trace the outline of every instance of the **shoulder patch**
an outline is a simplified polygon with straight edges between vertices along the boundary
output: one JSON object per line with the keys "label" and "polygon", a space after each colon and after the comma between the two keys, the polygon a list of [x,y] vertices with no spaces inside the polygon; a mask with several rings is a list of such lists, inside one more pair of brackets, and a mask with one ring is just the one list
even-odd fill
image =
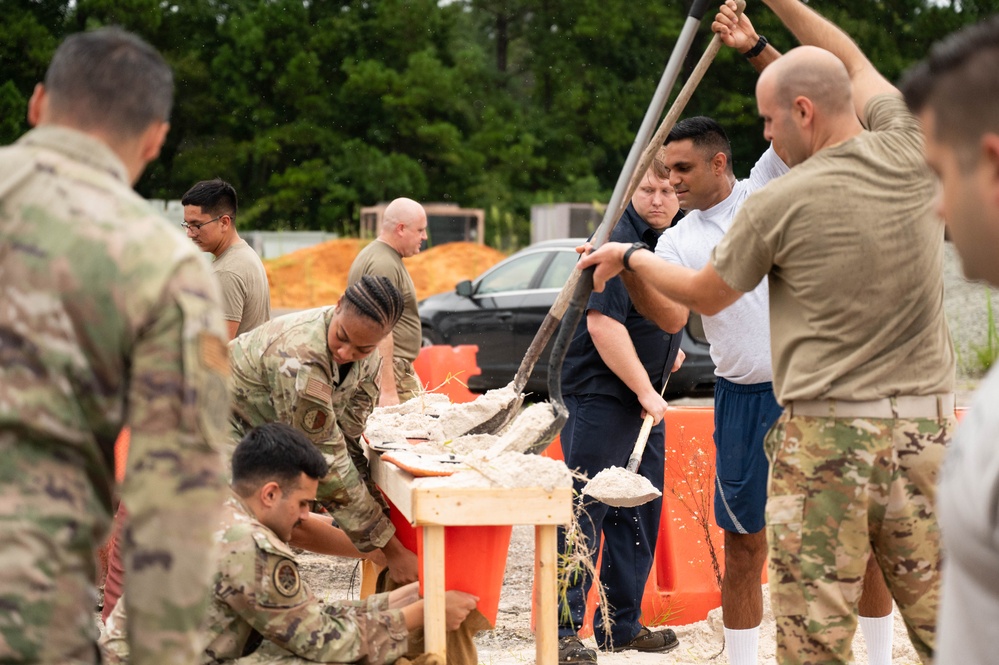
{"label": "shoulder patch", "polygon": [[272,579],[275,589],[283,596],[290,598],[295,596],[299,591],[301,587],[301,581],[297,567],[293,561],[286,559],[282,559],[274,568],[272,574]]}
{"label": "shoulder patch", "polygon": [[314,434],[323,431],[327,423],[328,415],[326,410],[318,407],[307,409],[302,417],[301,425],[306,432]]}
{"label": "shoulder patch", "polygon": [[326,403],[331,401],[333,390],[331,386],[315,378],[309,378],[305,388],[305,394]]}

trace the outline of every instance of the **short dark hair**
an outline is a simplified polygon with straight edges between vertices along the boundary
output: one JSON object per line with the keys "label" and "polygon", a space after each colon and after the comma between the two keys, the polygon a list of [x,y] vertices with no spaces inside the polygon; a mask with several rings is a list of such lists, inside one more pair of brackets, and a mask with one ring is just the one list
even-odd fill
{"label": "short dark hair", "polygon": [[185,206],[190,205],[200,206],[204,212],[212,215],[229,214],[234,217],[238,209],[238,200],[236,191],[231,184],[218,177],[211,180],[200,181],[190,188],[183,196],[181,204]]}
{"label": "short dark hair", "polygon": [[695,116],[677,122],[671,130],[664,141],[664,145],[681,140],[691,140],[694,145],[710,152],[711,156],[720,152],[726,156],[729,173],[733,171],[733,159],[730,141],[722,127],[714,120],[705,116]]}
{"label": "short dark hair", "polygon": [[300,431],[286,424],[274,422],[261,425],[248,432],[236,447],[232,459],[232,484],[238,495],[248,496],[268,482],[275,481],[284,489],[295,487],[302,473],[316,480],[324,478],[329,470],[326,460],[317,447]]}
{"label": "short dark hair", "polygon": [[173,101],[173,78],[171,70],[161,55],[154,48],[138,37],[119,28],[111,27],[71,35],[58,47],[46,72],[44,85],[55,120],[65,118],[84,130],[100,129],[121,138],[132,138],[142,134],[154,121],[168,121]]}
{"label": "short dark hair", "polygon": [[983,133],[999,131],[999,14],[952,34],[933,46],[928,57],[906,72],[900,85],[907,105],[915,114],[931,108],[935,119],[934,133],[938,139],[951,144],[964,168],[975,162],[976,146]]}
{"label": "short dark hair", "polygon": [[405,303],[402,295],[387,277],[381,276],[364,275],[356,282],[348,287],[344,293],[343,300],[347,307],[385,327],[394,327],[403,314]]}

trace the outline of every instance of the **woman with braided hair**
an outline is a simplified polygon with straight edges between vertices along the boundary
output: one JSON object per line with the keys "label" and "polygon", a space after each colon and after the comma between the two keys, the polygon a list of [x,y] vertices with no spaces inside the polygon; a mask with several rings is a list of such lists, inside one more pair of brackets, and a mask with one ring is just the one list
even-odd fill
{"label": "woman with braided hair", "polygon": [[401,584],[417,580],[417,556],[401,544],[368,475],[360,440],[367,417],[378,402],[380,359],[376,345],[390,332],[403,313],[403,297],[386,277],[366,276],[346,289],[337,305],[302,311],[277,318],[233,340],[229,345],[233,395],[233,441],[238,441],[252,428],[268,422],[284,422],[303,432],[324,454],[331,470],[320,483],[317,497],[360,551],[382,550],[392,579]]}

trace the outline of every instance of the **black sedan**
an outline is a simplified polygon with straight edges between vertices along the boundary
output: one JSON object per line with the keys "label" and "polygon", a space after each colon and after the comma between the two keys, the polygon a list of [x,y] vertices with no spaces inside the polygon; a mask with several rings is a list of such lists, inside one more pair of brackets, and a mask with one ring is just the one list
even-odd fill
{"label": "black sedan", "polygon": [[[429,297],[419,303],[424,345],[478,345],[477,362],[482,374],[469,377],[468,385],[471,390],[480,392],[505,386],[512,380],[532,340],[578,260],[575,248],[585,240],[576,238],[546,241],[532,245],[497,264],[472,281],[459,282],[454,291]],[[666,390],[668,397],[712,395],[715,383],[714,367],[698,316],[691,314],[681,347],[687,356],[682,368],[671,377]],[[551,347],[550,341],[527,383],[526,390],[542,396],[547,394],[547,365]]]}

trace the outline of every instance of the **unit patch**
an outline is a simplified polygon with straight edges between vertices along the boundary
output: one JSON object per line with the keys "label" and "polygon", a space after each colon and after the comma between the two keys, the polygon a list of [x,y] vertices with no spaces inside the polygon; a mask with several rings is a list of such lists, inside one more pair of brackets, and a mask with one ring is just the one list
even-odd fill
{"label": "unit patch", "polygon": [[275,589],[282,595],[290,598],[295,596],[299,591],[301,586],[301,582],[296,565],[291,560],[284,559],[278,563],[273,572],[273,581]]}

